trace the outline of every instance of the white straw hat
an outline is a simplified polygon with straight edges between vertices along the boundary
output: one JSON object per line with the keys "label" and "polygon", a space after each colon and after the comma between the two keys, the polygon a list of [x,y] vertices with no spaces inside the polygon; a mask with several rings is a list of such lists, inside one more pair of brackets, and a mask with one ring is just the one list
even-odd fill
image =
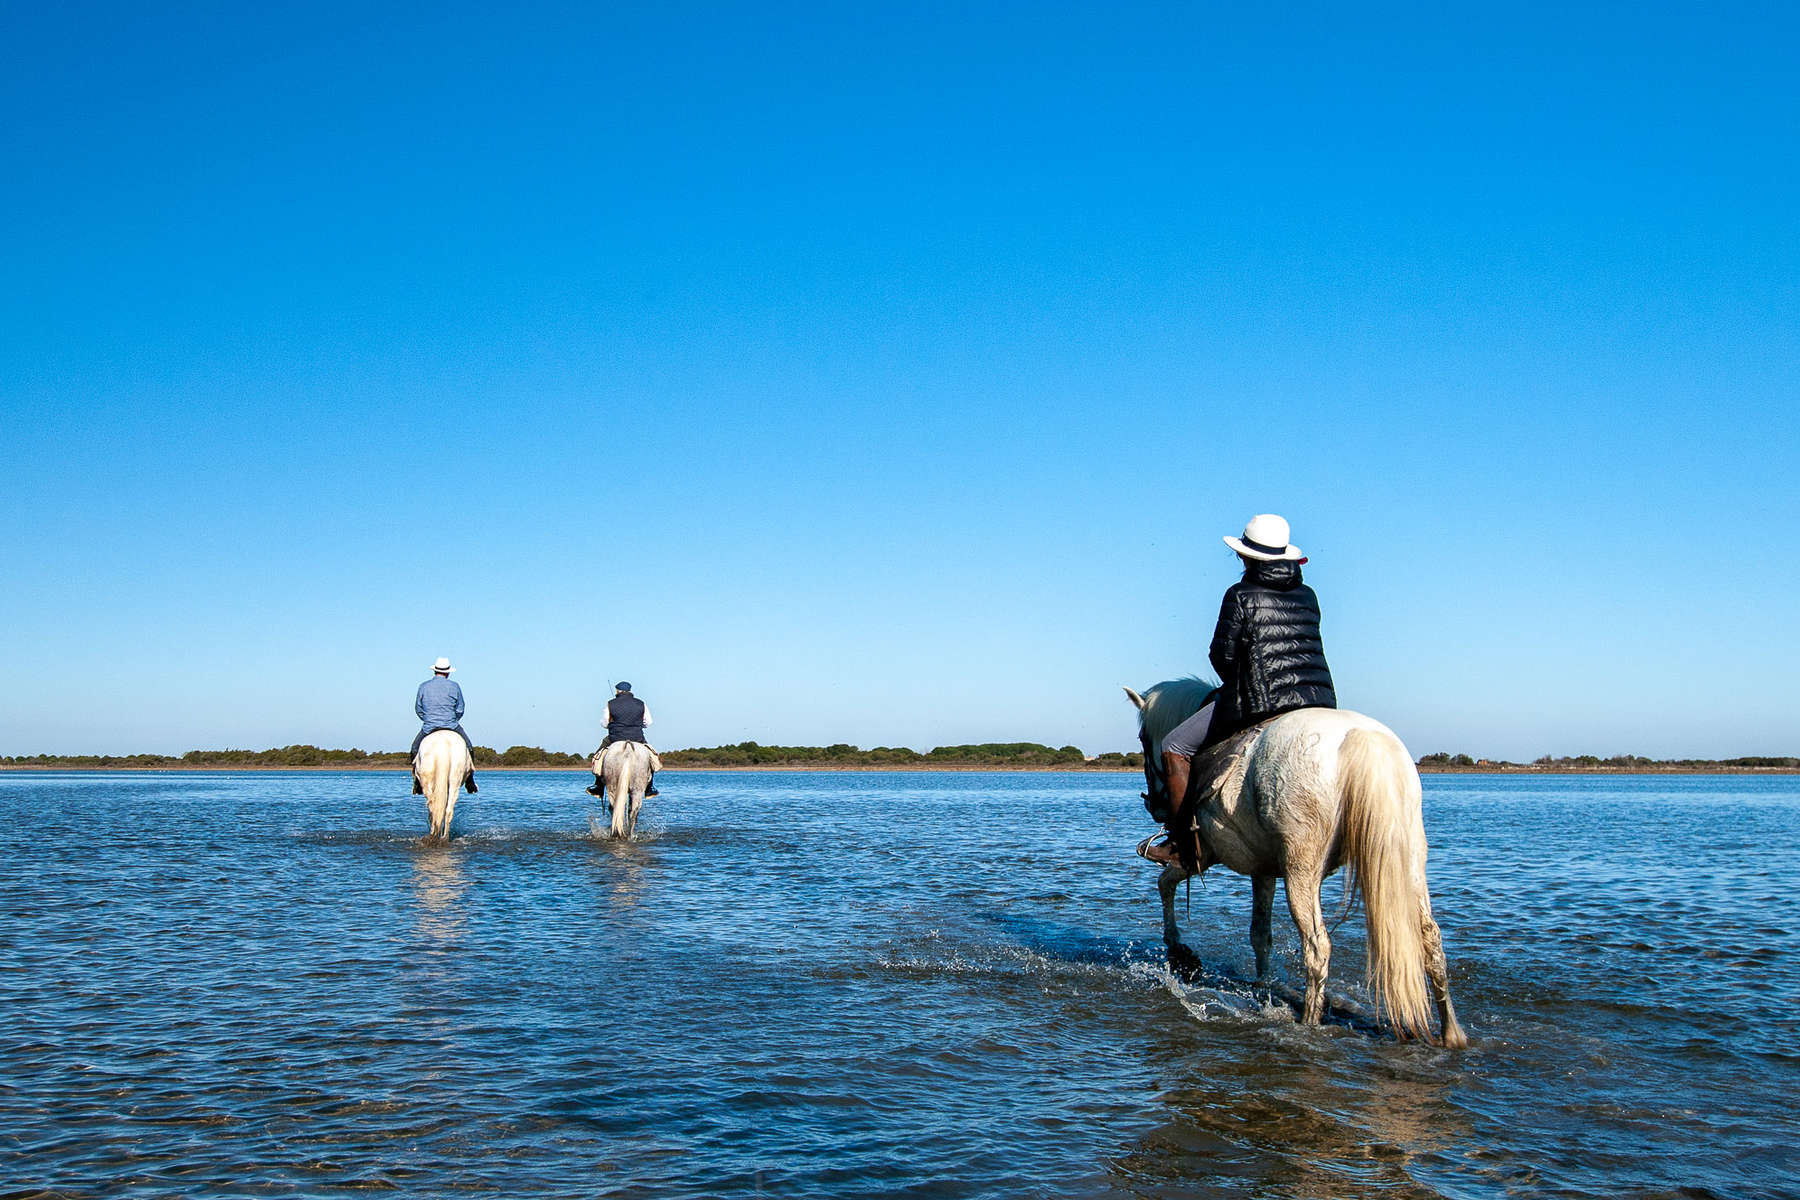
{"label": "white straw hat", "polygon": [[1288,522],[1278,515],[1261,514],[1251,518],[1240,537],[1226,535],[1222,540],[1242,557],[1264,561],[1300,560],[1303,556],[1300,550],[1289,543],[1290,531]]}
{"label": "white straw hat", "polygon": [[449,673],[455,671],[447,657],[439,657],[433,665],[433,672]]}

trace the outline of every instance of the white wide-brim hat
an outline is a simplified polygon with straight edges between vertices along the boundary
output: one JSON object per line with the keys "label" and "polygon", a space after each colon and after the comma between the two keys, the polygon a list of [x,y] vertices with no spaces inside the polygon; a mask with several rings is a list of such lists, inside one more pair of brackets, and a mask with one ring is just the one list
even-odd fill
{"label": "white wide-brim hat", "polygon": [[445,657],[439,657],[433,665],[433,671],[447,673],[453,672],[455,668],[451,666],[450,661]]}
{"label": "white wide-brim hat", "polygon": [[1290,531],[1288,522],[1278,515],[1261,514],[1250,519],[1240,537],[1225,535],[1223,541],[1240,556],[1263,561],[1294,561],[1303,557],[1300,550],[1289,543]]}

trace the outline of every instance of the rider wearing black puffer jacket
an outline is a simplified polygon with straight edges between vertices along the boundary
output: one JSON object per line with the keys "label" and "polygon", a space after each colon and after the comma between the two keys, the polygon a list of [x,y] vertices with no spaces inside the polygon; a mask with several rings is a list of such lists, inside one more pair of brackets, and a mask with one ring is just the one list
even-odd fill
{"label": "rider wearing black puffer jacket", "polygon": [[1336,707],[1335,689],[1323,651],[1318,598],[1301,576],[1302,553],[1289,543],[1289,525],[1282,517],[1264,514],[1251,519],[1242,536],[1222,539],[1244,560],[1244,577],[1226,591],[1208,656],[1222,683],[1212,701],[1170,733],[1163,742],[1163,762],[1170,800],[1179,807],[1185,796],[1193,754],[1271,716],[1302,707]]}
{"label": "rider wearing black puffer jacket", "polygon": [[1243,579],[1227,589],[1208,657],[1223,682],[1207,739],[1209,744],[1271,716],[1299,707],[1336,707],[1336,696],[1320,633],[1320,609],[1314,590],[1303,582],[1300,561],[1246,559]]}

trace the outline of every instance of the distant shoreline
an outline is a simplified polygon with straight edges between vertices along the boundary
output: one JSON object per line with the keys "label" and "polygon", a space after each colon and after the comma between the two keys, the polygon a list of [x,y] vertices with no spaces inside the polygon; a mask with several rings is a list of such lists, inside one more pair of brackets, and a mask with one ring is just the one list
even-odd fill
{"label": "distant shoreline", "polygon": [[1421,775],[1793,775],[1800,774],[1800,768],[1790,767],[1720,766],[1617,767],[1613,766],[1544,766],[1522,765],[1469,767],[1421,765],[1416,768]]}
{"label": "distant shoreline", "polygon": [[[657,775],[688,773],[1007,773],[1142,774],[1140,767],[1085,766],[883,765],[725,765],[666,765]],[[405,765],[197,765],[110,766],[72,765],[0,764],[0,775],[9,772],[29,773],[174,774],[197,773],[408,773]],[[587,766],[549,765],[477,765],[480,776],[497,772],[560,772],[592,776]]]}
{"label": "distant shoreline", "polygon": [[[1140,767],[1056,765],[1052,766],[920,765],[726,765],[667,765],[660,774],[704,773],[994,773],[1069,774],[1142,774]],[[1800,775],[1800,768],[1731,766],[1689,767],[1540,766],[1521,765],[1471,767],[1424,765],[1417,768],[1421,775],[1738,776]],[[36,773],[155,774],[226,773],[405,773],[405,765],[207,765],[104,766],[78,765],[0,764],[0,772]],[[479,766],[480,774],[499,772],[558,772],[591,775],[586,766],[548,765],[497,766]]]}
{"label": "distant shoreline", "polygon": [[[820,746],[766,745],[750,741],[725,746],[676,748],[661,751],[663,769],[838,772],[892,772],[896,771],[1142,773],[1145,755],[1138,751],[1089,754],[1073,744],[1056,747],[1030,742],[941,745],[925,753],[908,747],[878,746],[867,750],[844,742]],[[0,755],[0,770],[89,771],[388,771],[405,774],[411,764],[407,751],[344,749],[296,743],[263,749],[195,749],[182,754],[58,754]],[[1654,759],[1641,755],[1546,755],[1525,763],[1442,752],[1419,756],[1414,762],[1420,773],[1463,774],[1679,775],[1800,774],[1800,756],[1752,756]],[[587,774],[590,768],[588,755],[520,745],[499,749],[475,744],[471,753],[476,770],[558,770]]]}
{"label": "distant shoreline", "polygon": [[[958,772],[1015,773],[1069,773],[1076,774],[1115,773],[1141,774],[1141,767],[1100,766],[875,765],[871,766],[789,765],[666,765],[657,775],[676,773],[736,772],[878,773],[935,773]],[[407,773],[406,765],[190,765],[116,766],[66,765],[0,764],[0,772],[49,773],[330,773]],[[563,772],[591,776],[591,769],[582,765],[477,765],[477,772],[482,775],[498,772]]]}

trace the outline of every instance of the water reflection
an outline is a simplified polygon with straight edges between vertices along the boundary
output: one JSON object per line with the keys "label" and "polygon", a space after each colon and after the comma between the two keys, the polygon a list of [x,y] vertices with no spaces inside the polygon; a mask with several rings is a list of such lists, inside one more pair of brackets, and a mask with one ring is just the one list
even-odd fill
{"label": "water reflection", "polygon": [[421,846],[414,858],[411,882],[414,893],[414,927],[422,942],[439,949],[451,949],[461,944],[466,932],[466,915],[462,903],[468,882],[455,850],[445,847]]}
{"label": "water reflection", "polygon": [[1453,1101],[1458,1075],[1450,1057],[1420,1046],[1371,1041],[1364,1035],[1223,1021],[1190,1031],[1187,1038],[1153,1038],[1147,1050],[1170,1064],[1158,1100],[1167,1112],[1164,1121],[1108,1164],[1115,1184],[1130,1195],[1228,1196],[1245,1194],[1364,1196],[1439,1196],[1427,1181],[1430,1160],[1443,1161],[1475,1140],[1469,1114]]}
{"label": "water reflection", "polygon": [[616,840],[606,833],[604,840],[598,843],[588,861],[611,910],[621,913],[635,909],[645,900],[648,886],[645,868],[651,857],[648,849],[642,842]]}

